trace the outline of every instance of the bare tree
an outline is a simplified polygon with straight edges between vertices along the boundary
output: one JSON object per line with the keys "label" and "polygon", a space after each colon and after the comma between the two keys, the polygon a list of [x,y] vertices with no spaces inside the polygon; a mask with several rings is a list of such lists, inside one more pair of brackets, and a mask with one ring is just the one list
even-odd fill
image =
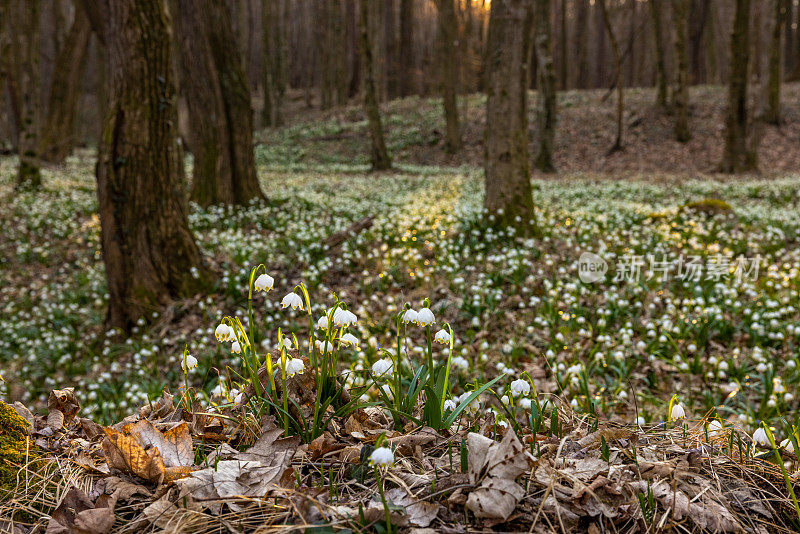
{"label": "bare tree", "polygon": [[447,152],[452,153],[458,152],[461,147],[461,138],[457,102],[458,66],[458,57],[456,53],[456,41],[458,37],[458,29],[453,0],[435,0],[438,12],[439,69],[441,78],[440,82],[446,125],[446,135],[445,148]]}
{"label": "bare tree", "polygon": [[485,206],[500,225],[517,227],[524,234],[532,233],[534,215],[528,156],[528,145],[527,94],[532,37],[532,0],[493,0],[491,4],[486,57],[487,79],[487,104],[485,138],[486,159],[485,164]]}
{"label": "bare tree", "polygon": [[282,99],[285,89],[281,84],[283,79],[284,59],[284,48],[282,24],[283,20],[280,3],[273,0],[264,0],[262,4],[262,86],[263,94],[262,123],[267,126],[279,126],[283,124],[282,105]]}
{"label": "bare tree", "polygon": [[755,153],[751,153],[748,149],[747,81],[750,50],[750,0],[736,0],[730,53],[731,67],[730,79],[728,86],[728,108],[726,116],[725,143],[722,161],[720,167],[721,172],[734,173],[754,170],[757,165],[757,158]]}
{"label": "bare tree", "polygon": [[9,86],[12,105],[17,109],[18,149],[19,161],[15,187],[19,189],[35,189],[41,186],[40,160],[39,156],[40,108],[40,34],[39,29],[40,7],[39,0],[10,0],[9,19],[14,22],[11,26],[11,67],[9,71]]}
{"label": "bare tree", "polygon": [[74,143],[74,121],[81,89],[80,84],[85,71],[85,60],[91,35],[91,26],[81,6],[76,5],[74,20],[56,60],[41,137],[39,152],[41,159],[53,163],[61,163],[71,153]]}
{"label": "bare tree", "polygon": [[675,135],[678,142],[686,142],[690,140],[691,136],[688,123],[688,63],[687,36],[689,20],[689,0],[672,0],[672,7],[674,34],[675,52],[677,67],[676,77],[673,92],[673,101],[675,116]]}
{"label": "bare tree", "polygon": [[180,60],[183,92],[188,106],[191,135],[189,144],[194,156],[192,199],[202,205],[219,204],[245,204],[254,199],[264,198],[256,176],[253,147],[253,115],[250,103],[249,85],[239,56],[229,52],[237,48],[227,4],[213,0],[177,0],[176,27],[181,43]]}
{"label": "bare tree", "polygon": [[614,82],[617,92],[616,123],[616,136],[615,141],[610,150],[611,153],[622,149],[623,123],[624,99],[624,92],[622,84],[622,67],[619,46],[609,15],[608,8],[606,4],[607,0],[598,0],[599,6],[601,11],[603,23],[610,41],[614,58],[615,71],[614,78]]}
{"label": "bare tree", "polygon": [[781,119],[780,89],[782,69],[782,60],[781,35],[783,31],[783,27],[786,22],[787,10],[784,0],[772,0],[773,4],[773,16],[771,20],[771,36],[769,48],[767,94],[766,98],[765,121],[772,124],[779,124]]}
{"label": "bare tree", "polygon": [[371,139],[371,162],[373,171],[386,170],[391,168],[391,161],[385,144],[377,100],[376,86],[374,77],[373,48],[368,30],[369,6],[367,1],[361,0],[359,4],[359,27],[361,54],[364,59],[364,106],[368,121]]}
{"label": "bare tree", "polygon": [[414,87],[413,63],[414,55],[414,8],[415,4],[414,0],[400,0],[399,27],[399,44],[398,48],[399,60],[399,96],[403,97],[408,96],[413,93]]}
{"label": "bare tree", "polygon": [[535,28],[534,47],[537,66],[538,90],[537,120],[538,140],[538,151],[535,161],[536,168],[547,173],[555,172],[555,166],[553,161],[554,149],[554,142],[557,110],[556,83],[552,54],[551,5],[552,0],[534,0],[534,12]]}
{"label": "bare tree", "polygon": [[105,46],[106,54],[107,111],[99,148],[97,171],[97,184],[102,246],[110,299],[106,325],[127,330],[140,318],[146,318],[173,299],[191,296],[204,287],[213,276],[205,265],[188,225],[188,207],[184,191],[183,164],[177,144],[176,113],[169,21],[164,2],[160,0],[81,0],[93,29]]}
{"label": "bare tree", "polygon": [[668,80],[667,76],[662,22],[661,7],[661,3],[656,0],[649,0],[648,5],[652,20],[655,50],[657,93],[656,101],[659,106],[665,107],[667,103],[667,94]]}

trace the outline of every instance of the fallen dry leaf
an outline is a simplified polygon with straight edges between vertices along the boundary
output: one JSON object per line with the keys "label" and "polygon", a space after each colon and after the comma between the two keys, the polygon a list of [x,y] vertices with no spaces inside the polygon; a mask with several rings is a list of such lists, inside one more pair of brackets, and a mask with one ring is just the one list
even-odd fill
{"label": "fallen dry leaf", "polygon": [[[742,525],[736,520],[728,509],[708,495],[709,492],[704,492],[699,499],[692,500],[681,490],[673,487],[664,480],[650,484],[650,488],[654,496],[662,506],[672,510],[672,517],[678,521],[685,518],[690,518],[701,529],[714,532],[744,532]],[[631,486],[646,494],[649,484],[645,481],[632,482]]]}
{"label": "fallen dry leaf", "polygon": [[73,486],[65,495],[57,508],[52,514],[46,530],[46,534],[104,534],[110,531],[115,521],[114,508],[117,498],[107,495],[101,495],[94,504],[84,492]]}
{"label": "fallen dry leaf", "polygon": [[514,432],[507,432],[502,442],[498,443],[477,433],[469,433],[467,440],[470,482],[478,487],[469,492],[466,505],[477,517],[507,520],[524,494],[523,488],[516,483],[515,479],[529,469],[533,462],[532,456],[525,450]]}
{"label": "fallen dry leaf", "polygon": [[165,473],[165,465],[159,450],[155,448],[145,449],[134,436],[128,435],[111,428],[105,428],[106,437],[101,445],[109,466],[123,472],[130,473],[150,482],[161,483]]}
{"label": "fallen dry leaf", "polygon": [[54,430],[58,430],[64,426],[68,426],[74,418],[78,411],[80,406],[72,388],[65,388],[58,390],[52,390],[48,399],[48,407],[47,426]]}

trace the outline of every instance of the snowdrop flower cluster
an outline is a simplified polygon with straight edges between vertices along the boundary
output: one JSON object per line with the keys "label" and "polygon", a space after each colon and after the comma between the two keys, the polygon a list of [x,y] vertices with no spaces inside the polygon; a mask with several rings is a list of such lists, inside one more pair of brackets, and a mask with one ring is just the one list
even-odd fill
{"label": "snowdrop flower cluster", "polygon": [[510,388],[511,392],[514,396],[526,396],[530,394],[531,388],[530,383],[523,379],[518,379],[511,382]]}
{"label": "snowdrop flower cluster", "polygon": [[285,377],[290,378],[298,374],[303,374],[305,369],[305,365],[301,358],[287,358],[285,366],[283,369],[284,375]]}
{"label": "snowdrop flower cluster", "polygon": [[393,362],[387,358],[376,360],[376,362],[372,365],[372,373],[377,376],[381,376],[387,374],[393,367]]}

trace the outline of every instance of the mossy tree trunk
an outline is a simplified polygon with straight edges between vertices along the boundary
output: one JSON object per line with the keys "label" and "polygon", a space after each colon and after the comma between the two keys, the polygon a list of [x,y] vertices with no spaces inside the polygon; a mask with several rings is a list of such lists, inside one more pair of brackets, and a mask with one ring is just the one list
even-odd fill
{"label": "mossy tree trunk", "polygon": [[534,228],[534,217],[528,153],[527,89],[528,85],[533,23],[532,0],[495,0],[491,3],[486,54],[487,82],[487,104],[485,136],[485,207],[501,226],[514,226],[524,234],[530,234]]}
{"label": "mossy tree trunk", "polygon": [[110,298],[106,325],[127,330],[140,318],[146,318],[175,299],[193,295],[207,286],[213,275],[205,265],[188,225],[188,208],[184,189],[183,164],[177,144],[177,114],[171,60],[170,23],[163,0],[81,0],[93,29],[105,46],[107,110],[100,141],[97,168],[97,182],[103,256]]}
{"label": "mossy tree trunk", "polygon": [[657,105],[663,108],[667,103],[667,94],[668,80],[666,68],[665,52],[661,10],[661,4],[657,1],[651,0],[647,2],[652,20],[655,49],[656,75],[657,95],[656,99]]}
{"label": "mossy tree trunk", "polygon": [[728,88],[728,101],[727,106],[724,150],[720,170],[727,173],[736,173],[755,169],[757,162],[748,151],[747,142],[748,132],[747,93],[747,82],[750,53],[750,0],[736,0],[731,44],[730,59],[731,67]]}
{"label": "mossy tree trunk", "polygon": [[193,185],[191,199],[204,206],[215,204],[246,204],[255,199],[264,198],[256,176],[253,139],[253,114],[250,102],[249,87],[243,66],[237,55],[229,52],[236,49],[236,41],[232,27],[231,15],[225,3],[214,0],[178,0],[176,18],[177,35],[181,45],[180,61],[182,78],[182,90],[188,106],[191,135],[189,143],[194,156]]}
{"label": "mossy tree trunk", "polygon": [[673,100],[675,116],[675,132],[676,140],[680,142],[688,142],[691,137],[688,121],[688,79],[689,75],[687,41],[689,17],[689,0],[672,0],[671,4],[673,17],[675,52],[677,66],[675,84],[673,91]]}
{"label": "mossy tree trunk", "polygon": [[436,5],[438,13],[437,27],[438,34],[440,82],[446,126],[445,150],[449,153],[457,153],[461,147],[461,137],[457,101],[458,69],[458,57],[456,51],[456,42],[458,38],[458,25],[453,0],[437,0]]}
{"label": "mossy tree trunk", "polygon": [[538,141],[538,151],[535,161],[536,168],[543,172],[550,173],[555,172],[554,158],[554,143],[557,112],[556,78],[553,64],[551,20],[551,0],[534,0],[535,8],[534,16],[535,24],[534,48],[537,65],[538,91],[537,119]]}
{"label": "mossy tree trunk", "polygon": [[361,0],[359,4],[359,29],[361,54],[364,60],[364,106],[367,117],[371,140],[371,163],[373,172],[391,168],[391,161],[385,143],[378,105],[373,60],[373,47],[370,36],[369,27],[369,2]]}
{"label": "mossy tree trunk", "polygon": [[80,86],[85,69],[85,60],[91,35],[91,28],[88,19],[79,4],[75,10],[74,20],[56,60],[40,144],[40,159],[53,163],[61,163],[70,153],[74,145],[74,122],[80,91]]}
{"label": "mossy tree trunk", "polygon": [[41,185],[40,160],[39,156],[40,108],[41,75],[40,68],[40,34],[39,29],[40,7],[39,0],[12,0],[10,4],[9,17],[11,23],[11,96],[18,110],[18,149],[19,161],[15,187],[19,189],[38,189]]}

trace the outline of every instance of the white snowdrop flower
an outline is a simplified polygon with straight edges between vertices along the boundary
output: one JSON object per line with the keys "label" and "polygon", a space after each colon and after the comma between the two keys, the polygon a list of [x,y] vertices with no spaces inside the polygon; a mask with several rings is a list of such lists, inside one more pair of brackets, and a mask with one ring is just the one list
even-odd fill
{"label": "white snowdrop flower", "polygon": [[763,362],[762,362],[757,365],[756,370],[760,373],[764,373],[768,370],[768,366]]}
{"label": "white snowdrop flower", "polygon": [[501,402],[506,405],[510,404],[510,400],[508,396],[507,395],[503,395],[501,398]]}
{"label": "white snowdrop flower", "polygon": [[777,404],[777,403],[774,397],[771,397],[767,402],[767,406],[771,408],[774,408]]}
{"label": "white snowdrop flower", "polygon": [[525,410],[528,411],[532,408],[531,407],[532,401],[528,398],[521,398],[519,402],[519,406]]}
{"label": "white snowdrop flower", "polygon": [[513,395],[518,396],[527,396],[530,392],[531,388],[529,383],[523,379],[518,379],[511,382],[510,388]]}
{"label": "white snowdrop flower", "polygon": [[278,343],[278,350],[286,349],[287,350],[292,350],[293,348],[293,344],[291,339],[287,337],[281,337]]}
{"label": "white snowdrop flower", "polygon": [[451,359],[451,366],[463,370],[469,370],[469,361],[461,356],[457,356]]}
{"label": "white snowdrop flower", "polygon": [[373,466],[387,467],[392,465],[394,462],[394,456],[393,452],[390,448],[384,447],[379,447],[374,450],[370,456],[369,463]]}
{"label": "white snowdrop flower", "polygon": [[393,362],[388,358],[384,358],[376,361],[372,366],[372,370],[373,374],[380,376],[386,374],[391,370],[393,366]]}
{"label": "white snowdrop flower", "polygon": [[691,343],[686,348],[686,349],[688,353],[692,353],[696,352],[697,348],[697,347],[695,344]]}
{"label": "white snowdrop flower", "polygon": [[675,403],[672,407],[670,418],[672,420],[682,419],[686,417],[684,409],[680,403]]}
{"label": "white snowdrop flower", "polygon": [[[474,416],[480,409],[480,401],[478,396],[476,396],[465,409],[467,411]],[[459,404],[464,404],[473,392],[465,392],[458,398]]]}
{"label": "white snowdrop flower", "polygon": [[724,427],[722,423],[719,420],[715,419],[708,423],[707,431],[709,438],[713,438],[721,435]]}
{"label": "white snowdrop flower", "polygon": [[786,392],[783,397],[784,401],[788,403],[794,400],[794,395],[790,392]]}
{"label": "white snowdrop flower", "polygon": [[274,282],[274,278],[266,274],[260,274],[256,279],[254,283],[254,288],[256,292],[263,291],[267,292],[273,288]]}
{"label": "white snowdrop flower", "polygon": [[439,329],[434,336],[434,341],[443,344],[449,344],[451,340],[450,334],[444,329]]}
{"label": "white snowdrop flower", "polygon": [[402,319],[403,323],[408,324],[417,322],[418,318],[418,313],[413,309],[410,308],[404,312]]}
{"label": "white snowdrop flower", "polygon": [[640,426],[642,426],[646,424],[644,417],[640,416],[637,419],[637,424]]}
{"label": "white snowdrop flower", "polygon": [[211,391],[211,396],[214,397],[222,396],[225,392],[225,390],[222,384],[223,383],[218,383]]}
{"label": "white snowdrop flower", "polygon": [[357,322],[357,316],[353,313],[348,310],[337,309],[333,317],[335,325],[341,327],[349,327]]}
{"label": "white snowdrop flower", "polygon": [[241,354],[242,352],[242,348],[239,342],[235,340],[232,344],[231,348],[231,352],[237,354]]}
{"label": "white snowdrop flower", "polygon": [[215,337],[218,342],[229,341],[234,335],[233,329],[226,324],[222,323],[216,327],[215,332]]}
{"label": "white snowdrop flower", "polygon": [[794,452],[794,446],[792,442],[789,438],[787,438],[782,441],[781,440],[780,447],[782,448],[788,452],[793,454]]}
{"label": "white snowdrop flower", "polygon": [[760,428],[756,429],[752,436],[753,442],[757,445],[763,446],[767,446],[770,444],[769,439],[765,430],[763,427],[758,427]]}
{"label": "white snowdrop flower", "polygon": [[417,323],[422,326],[427,326],[431,325],[435,323],[435,317],[432,311],[428,308],[421,308],[417,314]]}
{"label": "white snowdrop flower", "polygon": [[291,292],[284,296],[281,302],[282,307],[286,308],[290,306],[295,310],[299,309],[303,310],[303,302],[301,296],[293,292]]}
{"label": "white snowdrop flower", "polygon": [[340,340],[343,345],[356,347],[357,348],[360,344],[359,340],[353,334],[349,333],[345,333],[345,334],[341,336]]}
{"label": "white snowdrop flower", "polygon": [[318,329],[327,330],[329,326],[329,321],[327,315],[322,315],[317,322],[316,327]]}
{"label": "white snowdrop flower", "polygon": [[500,426],[501,427],[506,428],[508,427],[508,423],[504,420],[496,420],[496,425]]}
{"label": "white snowdrop flower", "polygon": [[[234,398],[234,404],[239,405],[240,403],[241,405],[244,400],[244,393],[242,392],[238,392]],[[235,391],[237,390],[232,390]]]}
{"label": "white snowdrop flower", "polygon": [[445,411],[449,410],[450,411],[456,410],[455,409],[457,405],[452,399],[447,399],[446,401],[445,399],[444,407]]}
{"label": "white snowdrop flower", "polygon": [[393,399],[393,394],[391,388],[388,384],[384,384],[380,387],[386,397],[390,399]]}
{"label": "white snowdrop flower", "polygon": [[291,358],[286,361],[284,372],[285,376],[290,378],[297,374],[303,374],[305,369],[305,365],[301,358]]}
{"label": "white snowdrop flower", "polygon": [[317,348],[321,353],[330,353],[335,349],[332,343],[328,341],[315,340]]}
{"label": "white snowdrop flower", "polygon": [[197,367],[198,362],[196,358],[190,354],[186,354],[185,358],[182,358],[181,365],[184,372],[188,372],[192,370]]}

